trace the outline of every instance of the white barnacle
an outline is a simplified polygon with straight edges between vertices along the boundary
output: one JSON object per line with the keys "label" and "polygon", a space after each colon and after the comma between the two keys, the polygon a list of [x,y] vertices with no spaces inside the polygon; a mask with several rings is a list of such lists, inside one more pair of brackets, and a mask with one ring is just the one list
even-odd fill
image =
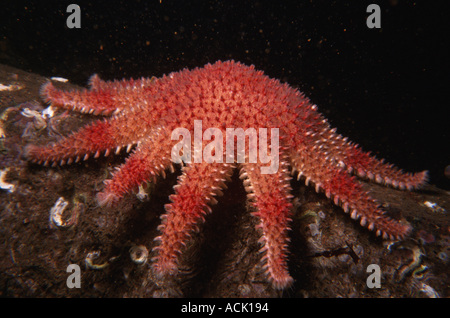
{"label": "white barnacle", "polygon": [[141,201],[145,201],[147,200],[149,196],[147,192],[144,189],[141,183],[138,188],[138,194],[137,192],[136,197]]}
{"label": "white barnacle", "polygon": [[10,91],[19,90],[23,88],[22,86],[18,85],[6,85],[0,84],[0,91]]}
{"label": "white barnacle", "polygon": [[425,206],[431,209],[434,209],[437,205],[436,203],[428,201],[425,201],[424,204]]}
{"label": "white barnacle", "polygon": [[7,167],[6,169],[0,170],[0,188],[4,190],[6,190],[11,193],[14,192],[15,188],[15,185],[13,184],[8,183],[4,181],[4,177],[5,178],[7,173],[9,169]]}
{"label": "white barnacle", "polygon": [[35,119],[34,125],[37,130],[41,130],[47,127],[47,124],[43,115],[39,112],[35,110],[30,110],[29,108],[25,108],[21,111],[21,115],[28,118],[34,118],[34,121]]}
{"label": "white barnacle", "polygon": [[42,111],[42,116],[45,118],[52,118],[54,115],[55,111],[53,107],[51,106],[48,107]]}
{"label": "white barnacle", "polygon": [[68,204],[68,202],[62,197],[60,197],[53,206],[50,210],[50,219],[49,217],[50,224],[50,228],[61,227],[65,226],[65,223],[62,218],[62,215]]}
{"label": "white barnacle", "polygon": [[38,112],[35,110],[30,110],[29,108],[25,108],[21,111],[21,115],[23,115],[25,117],[29,118],[33,117],[40,116],[39,112]]}
{"label": "white barnacle", "polygon": [[129,251],[130,253],[130,257],[133,262],[139,265],[142,265],[146,263],[148,258],[149,253],[146,247],[142,245],[138,245],[140,246],[135,246],[131,247]]}
{"label": "white barnacle", "polygon": [[68,79],[61,77],[51,77],[50,79],[54,81],[61,82],[65,83],[69,81]]}
{"label": "white barnacle", "polygon": [[422,204],[424,205],[428,208],[432,210],[433,212],[437,212],[444,213],[447,211],[436,203],[434,202],[426,201]]}
{"label": "white barnacle", "polygon": [[85,263],[87,267],[93,269],[98,270],[103,269],[109,265],[109,264],[107,261],[101,264],[94,264],[94,260],[99,258],[101,253],[100,251],[94,251],[87,254],[85,259]]}
{"label": "white barnacle", "polygon": [[65,212],[69,202],[62,197],[61,196],[50,210],[50,216],[49,218],[50,228],[65,228],[73,226],[77,222],[79,213],[82,209],[82,204],[75,200],[74,205],[69,216]]}
{"label": "white barnacle", "polygon": [[419,292],[423,293],[429,298],[440,298],[440,296],[438,292],[435,289],[428,285],[422,282],[420,284]]}

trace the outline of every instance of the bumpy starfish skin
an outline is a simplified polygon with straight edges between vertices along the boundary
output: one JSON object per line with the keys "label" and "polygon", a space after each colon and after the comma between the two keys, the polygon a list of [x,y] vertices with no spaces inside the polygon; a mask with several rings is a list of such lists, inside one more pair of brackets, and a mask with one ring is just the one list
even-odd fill
{"label": "bumpy starfish skin", "polygon": [[112,204],[144,182],[155,182],[158,176],[164,176],[167,169],[172,170],[171,149],[178,141],[171,140],[171,132],[178,127],[187,128],[193,137],[194,120],[201,120],[204,128],[219,128],[225,134],[225,128],[279,128],[279,168],[275,174],[262,174],[260,168],[267,165],[260,163],[224,163],[189,163],[182,168],[182,173],[166,208],[166,214],[161,216],[160,235],[155,239],[159,242],[153,268],[161,276],[176,273],[178,258],[191,234],[216,202],[214,197],[221,194],[234,168],[240,168],[240,176],[243,181],[261,233],[263,267],[274,287],[284,288],[293,281],[287,270],[287,250],[290,215],[292,209],[290,179],[294,172],[305,179],[306,184],[313,183],[317,192],[322,191],[354,219],[385,239],[401,239],[411,230],[408,224],[390,218],[368,194],[352,174],[401,189],[414,189],[426,182],[427,172],[412,174],[406,173],[373,157],[331,129],[327,121],[301,92],[248,66],[233,61],[218,62],[212,65],[174,73],[158,78],[104,82],[96,76],[91,77],[90,88],[71,92],[58,90],[50,82],[42,87],[42,96],[54,106],[99,115],[112,115],[85,127],[73,134],[47,146],[28,145],[25,153],[32,162],[62,164],[119,151],[125,147],[129,152],[133,146],[137,145],[132,153],[105,184],[105,188],[98,196],[99,204]]}

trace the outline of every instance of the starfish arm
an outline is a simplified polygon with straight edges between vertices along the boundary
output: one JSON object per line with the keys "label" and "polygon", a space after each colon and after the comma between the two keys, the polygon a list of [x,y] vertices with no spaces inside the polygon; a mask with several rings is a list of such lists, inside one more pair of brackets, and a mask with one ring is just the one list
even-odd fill
{"label": "starfish arm", "polygon": [[405,173],[393,165],[385,163],[364,151],[357,145],[351,142],[331,128],[328,122],[321,114],[317,112],[317,106],[308,104],[298,115],[295,125],[289,129],[293,132],[295,127],[299,127],[301,133],[294,137],[297,145],[303,143],[308,139],[314,151],[319,151],[326,157],[333,158],[334,163],[340,167],[362,178],[366,178],[381,184],[386,184],[397,188],[410,190],[421,187],[428,180],[428,172],[424,171],[417,173]]}
{"label": "starfish arm", "polygon": [[113,91],[114,95],[119,94],[125,95],[130,90],[137,89],[150,88],[158,80],[154,77],[148,78],[132,79],[128,79],[109,81],[105,81],[101,79],[97,74],[93,74],[89,80],[89,86],[92,91]]}
{"label": "starfish arm", "polygon": [[366,152],[362,151],[360,147],[346,143],[340,155],[347,171],[352,172],[362,178],[367,178],[381,184],[385,184],[390,185],[396,188],[412,190],[421,186],[428,180],[428,172],[424,171],[417,173],[405,173],[393,165],[385,163]]}
{"label": "starfish arm", "polygon": [[257,228],[261,230],[261,237],[259,242],[263,245],[260,252],[264,253],[263,260],[266,273],[275,288],[281,289],[289,286],[293,281],[292,277],[289,275],[287,263],[287,246],[289,239],[287,233],[289,229],[290,216],[292,208],[291,199],[290,177],[286,165],[282,164],[276,173],[272,174],[261,174],[260,169],[260,165],[248,163],[243,165],[241,172],[241,177],[244,181],[249,199],[256,210],[253,215],[257,217],[259,221]]}
{"label": "starfish arm", "polygon": [[54,143],[44,146],[39,146],[31,144],[25,148],[25,155],[31,162],[43,163],[47,165],[52,162],[55,166],[59,161],[60,165],[67,163],[78,162],[81,158],[88,159],[90,154],[95,153],[96,158],[100,153],[100,151],[106,151],[108,155],[110,149],[117,146],[117,142],[112,131],[112,126],[110,122],[100,120],[79,130],[79,131]]}
{"label": "starfish arm", "polygon": [[376,231],[377,236],[381,235],[386,239],[402,238],[408,234],[411,229],[409,225],[388,217],[384,211],[379,206],[375,200],[369,196],[368,192],[364,191],[361,185],[353,176],[349,175],[346,171],[331,163],[324,153],[317,151],[307,151],[305,147],[296,154],[292,155],[292,164],[295,170],[299,171],[298,177],[305,176],[307,185],[311,182],[315,184],[316,192],[323,190],[328,198],[332,198],[335,204],[341,206],[346,213],[350,213],[351,217],[356,220],[360,219],[360,224],[370,229]]}
{"label": "starfish arm", "polygon": [[100,205],[110,205],[116,202],[127,193],[133,190],[144,182],[149,181],[155,182],[156,177],[159,175],[165,176],[165,170],[168,169],[174,170],[171,159],[171,150],[172,146],[168,139],[167,134],[160,130],[152,134],[149,138],[142,142],[135,150],[117,170],[111,179],[105,181],[105,187],[102,192],[97,194],[97,199]]}
{"label": "starfish arm", "polygon": [[28,145],[25,150],[25,156],[33,162],[43,163],[46,165],[52,162],[55,166],[58,162],[62,165],[68,163],[77,162],[81,159],[87,160],[92,154],[96,159],[103,151],[106,157],[111,151],[119,152],[125,146],[129,152],[134,144],[136,144],[146,136],[161,130],[158,128],[152,128],[154,118],[141,119],[140,114],[130,114],[127,116],[116,116],[107,120],[99,120],[82,128],[78,131],[68,136],[46,146]]}
{"label": "starfish arm", "polygon": [[85,89],[73,91],[66,91],[58,89],[50,82],[48,82],[41,87],[41,94],[44,100],[54,106],[76,111],[83,113],[88,113],[98,115],[108,115],[114,112],[116,113],[122,110],[115,101],[111,90],[91,90]]}
{"label": "starfish arm", "polygon": [[[60,107],[84,113],[99,115],[104,115],[117,114],[127,109],[131,109],[137,104],[142,101],[142,95],[146,95],[148,98],[163,88],[158,81],[154,77],[150,78],[133,79],[110,82],[104,81],[99,78],[95,73],[89,80],[90,89],[85,89],[73,91],[66,91],[55,88],[51,82],[44,84],[41,89],[41,94],[46,102],[50,102],[52,106]],[[134,94],[129,94],[131,90]]]}
{"label": "starfish arm", "polygon": [[357,182],[355,178],[349,175],[345,171],[341,170],[334,171],[330,169],[331,174],[328,181],[324,182],[323,187],[325,193],[328,198],[333,198],[335,204],[342,206],[345,212],[350,212],[350,216],[355,220],[359,220],[361,225],[366,227],[371,230],[376,231],[376,236],[381,236],[385,239],[392,239],[390,240],[401,239],[411,232],[411,226],[405,222],[393,219],[386,215],[386,212],[380,208],[379,204],[362,188],[361,184]]}
{"label": "starfish arm", "polygon": [[230,178],[233,168],[231,164],[202,163],[197,164],[191,164],[184,167],[178,183],[174,188],[176,193],[170,196],[171,203],[166,205],[166,214],[161,216],[162,222],[159,228],[161,235],[154,239],[160,243],[154,250],[157,251],[157,255],[154,259],[154,269],[158,276],[162,276],[174,274],[178,267],[178,257],[190,236],[191,232],[197,229],[197,225],[199,221],[203,221],[206,213],[211,212],[210,204],[216,204],[215,196],[221,193],[221,189],[225,187],[224,182]]}

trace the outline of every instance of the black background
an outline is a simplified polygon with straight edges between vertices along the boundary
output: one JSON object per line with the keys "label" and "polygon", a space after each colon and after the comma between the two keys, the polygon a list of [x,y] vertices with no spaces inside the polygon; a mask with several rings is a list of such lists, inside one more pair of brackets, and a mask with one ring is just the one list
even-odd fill
{"label": "black background", "polygon": [[[253,64],[270,76],[278,78],[300,89],[315,103],[338,131],[374,154],[408,171],[430,170],[432,183],[449,190],[449,181],[444,175],[444,168],[450,164],[449,147],[449,104],[447,94],[449,82],[448,17],[450,5],[437,1],[241,1],[185,1],[155,0],[129,1],[7,1],[2,1],[0,13],[0,63],[6,64],[47,76],[62,76],[77,84],[85,85],[90,75],[97,73],[104,79],[157,76],[187,67],[191,68],[221,60],[234,59],[247,64]],[[381,6],[381,29],[369,29],[366,25],[367,7],[371,2]],[[81,6],[81,29],[68,29],[66,8],[71,2]]]}

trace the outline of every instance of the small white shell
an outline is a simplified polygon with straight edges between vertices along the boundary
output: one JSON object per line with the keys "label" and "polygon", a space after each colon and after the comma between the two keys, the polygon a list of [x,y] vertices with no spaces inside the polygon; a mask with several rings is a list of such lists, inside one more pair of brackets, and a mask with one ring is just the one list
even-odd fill
{"label": "small white shell", "polygon": [[95,251],[88,253],[85,259],[85,263],[87,267],[93,269],[98,270],[103,269],[109,265],[110,264],[106,261],[105,263],[101,264],[94,264],[93,261],[99,257],[101,253],[100,251]]}
{"label": "small white shell", "polygon": [[138,245],[140,246],[134,246],[129,249],[131,260],[135,263],[139,265],[142,265],[146,263],[148,258],[149,253],[146,247],[142,245]]}
{"label": "small white shell", "polygon": [[43,115],[39,112],[35,110],[30,110],[29,108],[25,108],[21,111],[21,115],[28,118],[34,118],[35,122],[35,125],[36,129],[41,130],[47,127],[47,124]]}
{"label": "small white shell", "polygon": [[54,81],[62,82],[65,83],[69,81],[68,79],[61,77],[51,77],[50,79]]}
{"label": "small white shell", "polygon": [[0,170],[0,187],[1,189],[9,191],[10,193],[14,192],[15,188],[15,185],[13,184],[8,183],[3,180],[8,170],[7,168],[3,170]]}
{"label": "small white shell", "polygon": [[53,107],[51,106],[48,107],[42,111],[42,116],[45,118],[50,118],[54,116],[55,111]]}
{"label": "small white shell", "polygon": [[141,201],[145,201],[148,200],[149,196],[147,192],[144,189],[142,185],[143,184],[139,185],[139,190],[137,194],[136,193],[136,197]]}
{"label": "small white shell", "polygon": [[64,226],[64,222],[65,223],[62,219],[62,214],[69,203],[62,197],[60,197],[56,202],[52,208],[50,210],[50,220],[49,218],[50,223],[50,227],[53,228],[54,226],[59,227]]}
{"label": "small white shell", "polygon": [[74,205],[72,209],[70,217],[64,216],[63,215],[69,203],[61,196],[50,210],[50,215],[49,220],[50,224],[50,228],[65,228],[73,226],[77,222],[79,214],[82,209],[82,204],[75,199]]}
{"label": "small white shell", "polygon": [[11,91],[18,90],[22,89],[22,86],[16,85],[6,85],[0,84],[0,91]]}

